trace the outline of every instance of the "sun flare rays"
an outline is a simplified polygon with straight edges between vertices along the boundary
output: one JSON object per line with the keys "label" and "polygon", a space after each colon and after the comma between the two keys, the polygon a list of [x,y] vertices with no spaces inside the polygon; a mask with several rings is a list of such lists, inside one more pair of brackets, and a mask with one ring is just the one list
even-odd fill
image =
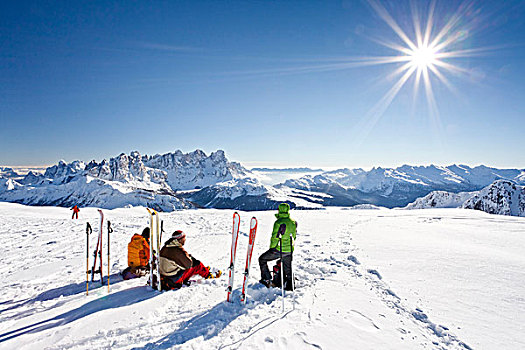
{"label": "sun flare rays", "polygon": [[363,142],[394,100],[396,96],[409,81],[413,80],[412,97],[413,106],[421,95],[426,99],[429,119],[440,140],[441,138],[441,124],[437,101],[434,92],[433,83],[440,83],[457,95],[457,91],[446,75],[468,75],[470,71],[455,64],[452,60],[458,58],[470,57],[482,54],[488,49],[470,49],[458,48],[468,33],[469,24],[464,20],[466,13],[473,10],[473,3],[468,1],[460,4],[454,12],[445,14],[447,19],[439,24],[437,18],[442,19],[442,13],[437,14],[436,1],[432,0],[427,7],[426,15],[422,16],[418,9],[418,5],[416,1],[411,2],[409,22],[413,25],[409,30],[403,30],[401,26],[388,11],[379,0],[368,0],[369,5],[381,20],[385,22],[395,35],[394,40],[389,41],[386,34],[380,39],[372,37],[373,41],[384,47],[393,50],[397,54],[388,56],[363,59],[362,64],[389,64],[398,65],[392,72],[386,76],[386,81],[394,81],[393,85],[376,104],[370,110],[361,124],[356,127],[360,130],[359,143]]}

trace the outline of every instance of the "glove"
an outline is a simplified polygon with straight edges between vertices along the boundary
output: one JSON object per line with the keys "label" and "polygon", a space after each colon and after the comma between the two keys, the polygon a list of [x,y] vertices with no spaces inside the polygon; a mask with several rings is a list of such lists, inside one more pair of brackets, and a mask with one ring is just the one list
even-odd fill
{"label": "glove", "polygon": [[192,267],[194,267],[198,266],[201,262],[192,256],[191,255],[192,263]]}

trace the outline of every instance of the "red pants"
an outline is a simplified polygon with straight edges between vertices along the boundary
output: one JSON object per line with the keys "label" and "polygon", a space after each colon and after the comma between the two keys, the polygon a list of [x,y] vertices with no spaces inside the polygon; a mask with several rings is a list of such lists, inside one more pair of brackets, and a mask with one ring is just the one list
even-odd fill
{"label": "red pants", "polygon": [[207,267],[206,267],[201,263],[200,262],[197,266],[187,269],[183,274],[175,283],[183,283],[188,280],[193,276],[198,275],[202,276],[204,278],[208,277],[209,273],[209,271]]}
{"label": "red pants", "polygon": [[74,218],[78,219],[78,212],[73,212],[72,219],[76,219]]}

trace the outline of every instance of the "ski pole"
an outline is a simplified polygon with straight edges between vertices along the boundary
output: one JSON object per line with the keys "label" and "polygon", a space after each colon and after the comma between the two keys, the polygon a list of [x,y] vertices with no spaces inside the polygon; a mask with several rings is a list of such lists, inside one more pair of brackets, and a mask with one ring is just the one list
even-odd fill
{"label": "ski pole", "polygon": [[157,249],[155,258],[156,266],[157,286],[157,290],[161,292],[161,278],[160,273],[159,266],[160,244],[160,220],[159,215],[155,210],[156,218],[156,237],[157,241],[156,243]]}
{"label": "ski pole", "polygon": [[100,248],[98,252],[99,256],[100,266],[99,265],[100,279],[101,285],[103,286],[104,283],[103,278],[103,271],[102,252],[103,246],[102,242],[103,238],[103,226],[104,216],[102,210],[98,209],[100,210],[98,210],[101,216],[100,231],[99,235],[100,239]]}
{"label": "ski pole", "polygon": [[293,310],[295,310],[295,277],[293,267],[292,265],[294,248],[294,240],[293,235],[294,234],[290,233],[291,249],[291,261],[290,266],[291,270],[292,286],[292,292],[293,306]]}
{"label": "ski pole", "polygon": [[108,268],[108,294],[110,291],[110,233],[114,232],[113,231],[110,221],[108,221],[107,234],[108,246],[107,250]]}
{"label": "ski pole", "polygon": [[160,239],[161,244],[162,242],[162,235],[164,231],[163,224],[163,220],[161,220],[161,226]]}
{"label": "ski pole", "polygon": [[87,239],[86,250],[86,295],[88,295],[89,291],[89,272],[90,274],[89,265],[89,236],[92,231],[92,229],[88,221],[86,228],[86,235]]}
{"label": "ski pole", "polygon": [[282,254],[282,236],[280,236],[280,251],[281,269],[281,281],[282,299],[282,306],[283,314],[285,310],[284,299],[285,295],[284,288],[284,264]]}
{"label": "ski pole", "polygon": [[149,261],[150,269],[150,274],[149,278],[150,286],[153,290],[154,289],[153,284],[153,241],[154,243],[153,236],[153,217],[154,213],[148,208],[146,208],[148,212],[150,215],[150,257]]}
{"label": "ski pole", "polygon": [[282,253],[282,238],[286,231],[286,224],[282,223],[279,227],[278,231],[279,243],[280,256],[281,266],[281,282],[282,298],[282,302],[283,314],[285,309],[284,304],[285,291],[284,290],[284,265]]}

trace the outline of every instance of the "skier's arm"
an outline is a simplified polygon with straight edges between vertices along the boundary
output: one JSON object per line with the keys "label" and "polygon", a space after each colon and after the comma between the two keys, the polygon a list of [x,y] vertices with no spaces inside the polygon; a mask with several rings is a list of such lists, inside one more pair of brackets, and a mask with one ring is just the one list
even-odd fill
{"label": "skier's arm", "polygon": [[181,255],[180,258],[178,262],[183,267],[186,269],[188,269],[192,267],[193,265],[193,259],[191,255],[183,248],[180,248],[183,252],[184,253],[182,257]]}
{"label": "skier's arm", "polygon": [[270,249],[272,248],[276,248],[278,244],[277,234],[279,229],[279,224],[278,226],[277,220],[274,224],[272,232],[270,247]]}

